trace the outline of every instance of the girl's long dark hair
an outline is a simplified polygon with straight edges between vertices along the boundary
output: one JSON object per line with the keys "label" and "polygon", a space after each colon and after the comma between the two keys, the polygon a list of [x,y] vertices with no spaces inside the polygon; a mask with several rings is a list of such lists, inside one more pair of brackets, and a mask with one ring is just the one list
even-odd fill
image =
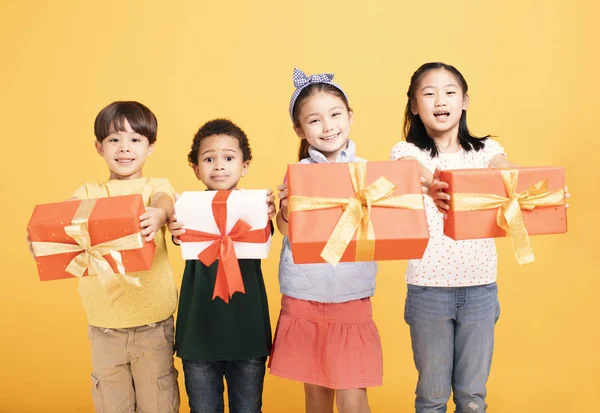
{"label": "girl's long dark hair", "polygon": [[[411,106],[414,101],[416,90],[423,76],[428,72],[432,70],[445,69],[454,75],[460,86],[464,95],[468,93],[468,85],[462,74],[453,66],[440,62],[433,62],[424,64],[416,70],[412,76],[409,88],[407,92],[408,99],[405,111],[404,122],[404,137],[406,141],[413,144],[423,150],[427,150],[433,158],[437,156],[439,152],[434,140],[428,135],[420,116],[412,113]],[[491,136],[479,137],[472,135],[467,126],[466,110],[462,110],[461,118],[459,122],[458,139],[460,146],[466,151],[483,149],[485,145],[484,141]]]}

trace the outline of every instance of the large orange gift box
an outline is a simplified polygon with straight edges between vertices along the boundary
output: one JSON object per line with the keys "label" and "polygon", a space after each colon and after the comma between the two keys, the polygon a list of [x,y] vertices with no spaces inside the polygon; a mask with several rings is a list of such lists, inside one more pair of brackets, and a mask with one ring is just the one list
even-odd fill
{"label": "large orange gift box", "polygon": [[36,260],[40,280],[44,281],[86,276],[92,274],[96,275],[114,302],[122,293],[118,276],[127,282],[140,286],[138,278],[125,274],[151,269],[154,255],[155,242],[146,242],[140,232],[140,217],[146,209],[140,194],[88,200],[74,200],[57,203],[37,205],[28,224],[28,232]]}
{"label": "large orange gift box", "polygon": [[499,169],[487,168],[481,169],[447,170],[441,172],[440,179],[449,184],[448,192],[451,197],[450,206],[444,226],[444,233],[452,239],[460,240],[510,236],[516,256],[520,264],[527,263],[534,260],[528,235],[564,233],[567,231],[566,209],[564,199],[565,173],[563,167],[521,167],[513,169]]}
{"label": "large orange gift box", "polygon": [[428,242],[429,234],[422,197],[418,162],[408,161],[397,161],[318,164],[296,164],[288,166],[289,238],[295,263],[319,263],[328,262],[336,266],[338,262],[396,260],[422,257]]}

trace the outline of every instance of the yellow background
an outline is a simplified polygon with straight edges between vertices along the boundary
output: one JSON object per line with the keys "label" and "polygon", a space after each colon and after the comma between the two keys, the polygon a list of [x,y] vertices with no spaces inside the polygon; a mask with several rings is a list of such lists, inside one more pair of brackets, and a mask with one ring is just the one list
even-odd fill
{"label": "yellow background", "polygon": [[[157,148],[145,168],[146,176],[169,177],[178,190],[202,189],[185,160],[194,133],[203,122],[218,116],[233,118],[249,135],[254,155],[249,176],[242,182],[245,188],[275,187],[294,158],[298,142],[287,114],[294,65],[309,73],[332,71],[349,96],[356,117],[351,136],[357,142],[359,155],[373,160],[387,159],[393,145],[400,139],[406,90],[413,70],[426,61],[445,61],[460,68],[470,85],[469,126],[475,134],[496,134],[512,161],[526,165],[564,165],[572,195],[568,234],[533,238],[536,263],[518,267],[507,240],[499,240],[499,286],[502,314],[498,324],[494,359],[488,387],[489,412],[592,412],[600,385],[598,263],[598,156],[599,146],[598,7],[593,2],[539,1],[441,2],[396,0],[376,1],[182,1],[169,3],[156,1],[32,1],[0,0],[0,89],[2,208],[5,229],[0,246],[2,262],[0,297],[0,412],[91,412],[89,343],[75,280],[40,283],[25,242],[25,229],[34,204],[64,200],[84,181],[103,181],[108,177],[104,161],[94,152],[93,121],[98,111],[113,100],[138,100],[149,106],[160,120]],[[376,320],[383,340],[385,370],[384,387],[368,390],[373,412],[411,412],[416,377],[407,325],[403,322],[405,261],[382,263],[374,303]],[[303,385],[266,374],[264,412],[303,412]],[[270,301],[272,323],[276,323],[280,298],[276,271],[281,237],[278,233],[264,269]],[[176,250],[171,248],[171,261],[180,282],[183,263]],[[188,411],[181,374],[182,412]]]}

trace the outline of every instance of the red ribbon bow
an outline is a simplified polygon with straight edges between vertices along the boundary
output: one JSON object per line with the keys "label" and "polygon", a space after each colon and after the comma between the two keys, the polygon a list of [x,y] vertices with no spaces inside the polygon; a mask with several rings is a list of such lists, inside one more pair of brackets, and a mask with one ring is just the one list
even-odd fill
{"label": "red ribbon bow", "polygon": [[235,292],[245,293],[243,281],[233,242],[263,243],[267,242],[271,234],[270,222],[264,229],[256,230],[251,230],[251,225],[242,219],[238,219],[231,231],[226,235],[227,213],[227,199],[232,191],[218,191],[212,201],[213,214],[220,234],[213,234],[189,229],[179,238],[183,242],[191,242],[214,241],[197,256],[205,266],[211,266],[218,258],[219,262],[213,295],[213,299],[218,296],[227,303]]}

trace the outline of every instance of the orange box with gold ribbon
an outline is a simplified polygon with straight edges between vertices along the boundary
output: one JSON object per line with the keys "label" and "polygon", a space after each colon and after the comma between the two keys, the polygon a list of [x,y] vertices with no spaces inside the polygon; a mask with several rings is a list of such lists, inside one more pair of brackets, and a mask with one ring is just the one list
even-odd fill
{"label": "orange box with gold ribbon", "polygon": [[429,238],[417,161],[395,161],[318,164],[296,164],[288,166],[289,238],[295,263],[319,263],[328,262],[335,266],[338,262],[361,261],[398,260],[422,257]]}
{"label": "orange box with gold ribbon", "polygon": [[154,242],[145,242],[140,232],[140,216],[146,211],[141,195],[128,195],[90,200],[74,200],[57,203],[37,205],[28,224],[28,232],[36,260],[40,280],[44,281],[86,276],[90,272],[96,275],[105,288],[112,288],[115,295],[118,288],[118,277],[134,284],[140,284],[138,279],[126,274],[151,269],[155,247]]}
{"label": "orange box with gold ribbon", "polygon": [[565,233],[567,229],[566,211],[564,196],[565,176],[564,167],[520,167],[512,169],[471,169],[442,171],[440,179],[449,184],[448,192],[451,197],[450,206],[444,226],[444,231],[447,236],[456,240],[502,237],[507,236],[511,238],[518,262],[522,264],[530,262],[534,259],[528,235]]}

